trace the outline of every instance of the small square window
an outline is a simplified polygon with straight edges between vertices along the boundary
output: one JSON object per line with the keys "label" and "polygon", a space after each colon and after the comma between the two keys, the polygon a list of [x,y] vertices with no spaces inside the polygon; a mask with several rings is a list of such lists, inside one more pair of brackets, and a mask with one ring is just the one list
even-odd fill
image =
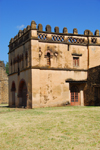
{"label": "small square window", "polygon": [[73,65],[74,67],[78,67],[79,65],[79,57],[73,57]]}

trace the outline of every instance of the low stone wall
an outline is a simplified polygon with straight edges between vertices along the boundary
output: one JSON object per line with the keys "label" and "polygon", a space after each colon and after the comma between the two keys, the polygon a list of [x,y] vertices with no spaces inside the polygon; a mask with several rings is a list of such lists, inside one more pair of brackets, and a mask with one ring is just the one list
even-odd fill
{"label": "low stone wall", "polygon": [[5,69],[5,65],[4,65],[3,61],[0,61],[0,104],[3,104],[8,103],[8,76]]}

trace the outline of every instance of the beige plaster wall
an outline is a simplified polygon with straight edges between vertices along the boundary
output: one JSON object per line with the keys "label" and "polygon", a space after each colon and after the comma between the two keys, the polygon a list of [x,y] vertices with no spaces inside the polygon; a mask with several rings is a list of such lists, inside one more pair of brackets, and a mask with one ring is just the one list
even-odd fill
{"label": "beige plaster wall", "polygon": [[31,65],[35,67],[39,66],[39,50],[38,41],[36,40],[31,40]]}
{"label": "beige plaster wall", "polygon": [[41,107],[58,106],[64,105],[68,100],[70,103],[70,94],[69,83],[65,82],[66,80],[72,78],[70,79],[77,80],[86,80],[87,78],[87,72],[68,71],[60,71],[46,70],[32,69],[32,108]]}
{"label": "beige plaster wall", "polygon": [[[69,69],[67,68],[74,69],[87,69],[87,48],[86,46],[82,46],[70,45],[69,47],[69,51],[68,49],[68,45],[65,44],[49,43],[38,42],[37,40],[31,40],[31,50],[32,66],[35,67],[47,67],[47,58],[45,56],[48,49],[51,51],[52,58],[51,59],[51,66],[49,67],[54,68],[64,68],[62,69],[66,68]],[[79,57],[79,67],[73,67],[73,57]],[[39,56],[39,48],[41,48],[41,52],[42,54],[40,58]],[[76,55],[74,56],[71,54],[75,53],[81,55],[83,56],[78,56]],[[55,56],[55,52],[59,53],[58,54],[57,57]]]}
{"label": "beige plaster wall", "polygon": [[100,46],[90,46],[89,49],[89,68],[90,68],[100,65]]}
{"label": "beige plaster wall", "polygon": [[[31,44],[30,46],[30,41],[29,41],[23,45],[21,45],[21,46],[17,48],[9,54],[9,72],[10,74],[18,71],[18,66],[20,70],[24,70],[22,69],[29,67],[31,64],[31,46],[30,48]],[[14,58],[17,57],[18,54],[19,56],[22,55],[23,53],[24,59],[22,63],[22,61],[18,63],[13,64],[12,65],[11,67],[11,61],[12,59],[12,64],[13,62]],[[28,54],[28,59],[27,62],[28,60],[28,64],[26,67],[26,63],[25,54],[27,50]],[[23,62],[24,65],[22,65]]]}
{"label": "beige plaster wall", "polygon": [[12,90],[11,92],[12,84],[13,80],[15,83],[16,88],[15,95],[15,102],[17,107],[19,103],[18,93],[19,87],[19,85],[21,80],[24,79],[26,83],[28,95],[28,97],[27,102],[28,100],[27,105],[29,102],[30,100],[31,102],[31,70],[30,69],[22,72],[21,72],[19,76],[17,75],[19,74],[14,74],[9,76],[9,105],[12,106]]}

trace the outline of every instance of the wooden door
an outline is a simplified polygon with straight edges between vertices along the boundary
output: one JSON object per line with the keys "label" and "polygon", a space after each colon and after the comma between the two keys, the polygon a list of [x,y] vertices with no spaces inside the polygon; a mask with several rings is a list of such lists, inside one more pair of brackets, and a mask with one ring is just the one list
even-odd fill
{"label": "wooden door", "polygon": [[71,87],[71,105],[76,106],[74,105],[79,105],[79,91],[77,87],[76,86],[72,86],[74,87]]}

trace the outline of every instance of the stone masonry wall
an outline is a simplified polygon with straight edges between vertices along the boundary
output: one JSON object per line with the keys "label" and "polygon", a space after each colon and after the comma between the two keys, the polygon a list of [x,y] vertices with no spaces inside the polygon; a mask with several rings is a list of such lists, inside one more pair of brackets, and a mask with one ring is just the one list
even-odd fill
{"label": "stone masonry wall", "polygon": [[85,105],[96,106],[100,105],[100,98],[96,95],[100,94],[98,90],[99,87],[100,89],[100,66],[99,66],[92,68],[88,70],[88,75],[87,84],[84,90]]}
{"label": "stone masonry wall", "polygon": [[5,67],[3,61],[0,61],[0,104],[8,103],[8,77],[6,73]]}

